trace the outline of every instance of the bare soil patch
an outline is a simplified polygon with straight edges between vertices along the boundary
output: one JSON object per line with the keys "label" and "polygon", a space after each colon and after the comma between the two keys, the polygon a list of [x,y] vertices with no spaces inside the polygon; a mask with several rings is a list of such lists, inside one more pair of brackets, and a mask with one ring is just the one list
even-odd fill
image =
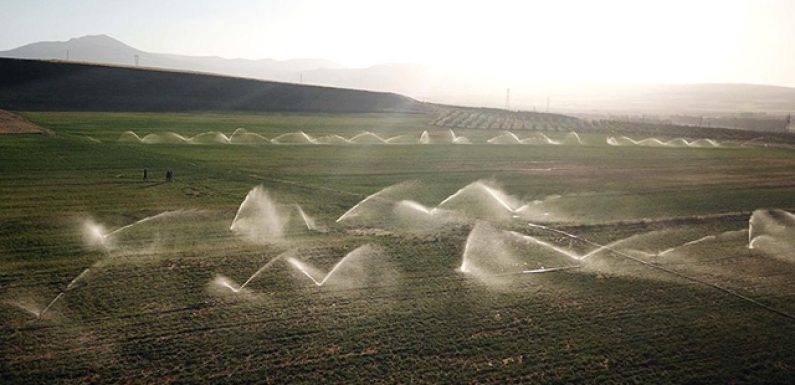
{"label": "bare soil patch", "polygon": [[52,131],[37,125],[27,120],[20,116],[5,110],[0,110],[0,134],[24,134],[33,133],[52,134]]}

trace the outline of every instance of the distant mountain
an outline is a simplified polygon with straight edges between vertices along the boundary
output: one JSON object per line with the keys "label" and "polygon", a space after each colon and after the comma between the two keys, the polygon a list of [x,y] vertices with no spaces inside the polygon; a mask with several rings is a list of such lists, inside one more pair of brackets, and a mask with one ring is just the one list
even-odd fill
{"label": "distant mountain", "polygon": [[652,114],[663,116],[679,114],[694,115],[729,115],[744,112],[764,112],[780,116],[795,112],[795,88],[759,85],[733,84],[556,86],[517,82],[491,81],[470,73],[451,71],[418,64],[406,63],[381,64],[365,68],[346,68],[335,62],[319,59],[297,59],[282,61],[269,59],[255,60],[191,56],[144,52],[105,35],[78,37],[64,42],[40,42],[1,52],[0,57],[35,59],[66,59],[68,50],[70,61],[134,66],[134,56],[138,56],[140,66],[145,67],[204,72],[266,80],[399,93],[425,101],[446,104],[504,108],[506,87],[511,89],[510,109],[546,111],[547,107],[553,112],[608,114]]}
{"label": "distant mountain", "polygon": [[90,35],[65,41],[33,43],[7,51],[0,51],[0,57],[27,59],[56,60],[121,65],[135,66],[136,55],[140,66],[147,67],[216,73],[234,76],[298,82],[302,71],[343,68],[340,64],[328,60],[318,59],[294,59],[282,61],[270,59],[253,60],[243,59],[228,59],[211,56],[194,56],[152,53],[137,49],[106,35]]}
{"label": "distant mountain", "polygon": [[428,111],[431,107],[412,99],[398,94],[274,82],[207,74],[93,64],[0,58],[0,109],[16,111],[35,110],[86,111],[142,111],[165,112],[202,111],[299,112],[397,112],[420,113]]}

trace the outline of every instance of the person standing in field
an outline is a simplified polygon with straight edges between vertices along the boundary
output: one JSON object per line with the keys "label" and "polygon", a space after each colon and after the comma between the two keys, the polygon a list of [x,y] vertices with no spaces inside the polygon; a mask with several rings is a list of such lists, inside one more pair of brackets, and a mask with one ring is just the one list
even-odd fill
{"label": "person standing in field", "polygon": [[143,171],[143,180],[147,180],[148,178],[148,172],[147,168],[144,168]]}

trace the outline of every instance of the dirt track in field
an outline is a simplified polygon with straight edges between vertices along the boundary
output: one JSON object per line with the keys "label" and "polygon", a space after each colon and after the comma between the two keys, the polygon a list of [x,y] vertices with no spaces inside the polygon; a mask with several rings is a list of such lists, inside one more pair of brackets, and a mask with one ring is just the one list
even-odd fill
{"label": "dirt track in field", "polygon": [[23,134],[38,133],[51,134],[52,132],[45,128],[39,126],[17,115],[5,110],[0,110],[0,134]]}

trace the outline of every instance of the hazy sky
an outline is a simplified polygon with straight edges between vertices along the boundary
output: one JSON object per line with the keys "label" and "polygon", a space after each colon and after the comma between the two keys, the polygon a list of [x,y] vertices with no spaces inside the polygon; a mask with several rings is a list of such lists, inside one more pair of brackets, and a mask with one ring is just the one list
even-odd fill
{"label": "hazy sky", "polygon": [[175,0],[72,0],[0,0],[0,50],[42,40],[63,40],[88,34],[107,34],[145,51],[247,58],[325,58],[355,67],[387,62],[412,62],[475,71],[491,78],[518,80],[543,80],[555,82],[636,83],[738,82],[795,85],[795,0],[749,0],[745,1],[671,0],[439,1],[394,1],[337,0],[333,1]]}

